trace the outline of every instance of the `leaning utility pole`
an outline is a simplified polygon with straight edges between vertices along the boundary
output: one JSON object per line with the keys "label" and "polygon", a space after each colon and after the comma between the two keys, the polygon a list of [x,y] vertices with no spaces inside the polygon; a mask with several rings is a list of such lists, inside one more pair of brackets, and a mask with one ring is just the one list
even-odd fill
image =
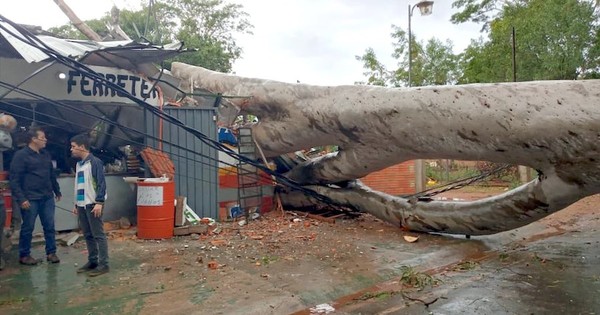
{"label": "leaning utility pole", "polygon": [[73,25],[89,39],[95,41],[102,41],[102,38],[94,31],[84,22],[80,20],[77,16],[66,3],[62,0],[53,0],[65,14],[69,19]]}

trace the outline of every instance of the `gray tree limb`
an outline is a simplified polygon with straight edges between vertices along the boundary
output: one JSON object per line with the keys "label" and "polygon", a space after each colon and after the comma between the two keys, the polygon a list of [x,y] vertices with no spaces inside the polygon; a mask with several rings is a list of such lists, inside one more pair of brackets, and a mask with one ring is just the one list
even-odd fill
{"label": "gray tree limb", "polygon": [[[339,145],[340,152],[315,159],[298,166],[286,175],[303,184],[329,184],[360,178],[374,171],[411,159],[447,159],[480,160],[529,166],[541,172],[541,177],[510,193],[482,201],[461,203],[417,202],[408,208],[408,201],[360,189],[333,189],[322,187],[317,189],[342,204],[352,203],[392,223],[419,230],[477,235],[496,232],[529,223],[558,210],[585,196],[600,192],[600,92],[600,80],[578,81],[549,81],[394,89],[370,86],[348,86],[326,87],[284,83],[266,80],[237,77],[179,63],[173,63],[172,74],[196,87],[231,95],[252,95],[251,99],[235,99],[231,102],[243,112],[259,116],[260,122],[254,126],[254,136],[268,157],[321,145]],[[398,212],[412,210],[398,217]]]}
{"label": "gray tree limb", "polygon": [[81,21],[72,9],[62,0],[53,0],[63,12],[69,19],[73,25],[89,39],[95,41],[102,41],[102,38],[85,23],[86,22]]}

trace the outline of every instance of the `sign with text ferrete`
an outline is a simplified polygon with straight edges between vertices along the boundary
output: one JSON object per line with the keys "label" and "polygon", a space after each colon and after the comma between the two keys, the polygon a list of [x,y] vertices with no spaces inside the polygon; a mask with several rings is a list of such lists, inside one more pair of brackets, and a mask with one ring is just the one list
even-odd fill
{"label": "sign with text ferrete", "polygon": [[[133,104],[134,102],[123,93],[108,85],[93,79],[83,72],[69,68],[59,64],[53,64],[40,72],[22,84],[20,88],[56,101],[78,101],[88,103],[98,103]],[[96,66],[88,66],[100,76],[110,82],[120,87],[133,96],[141,100],[145,100],[149,105],[159,106],[159,93],[150,80],[132,72],[116,68]],[[43,62],[37,63],[28,63],[23,60],[0,57],[0,81],[12,84],[19,84],[30,75],[48,64]],[[19,99],[36,100],[33,96],[14,91],[6,95],[6,99]]]}

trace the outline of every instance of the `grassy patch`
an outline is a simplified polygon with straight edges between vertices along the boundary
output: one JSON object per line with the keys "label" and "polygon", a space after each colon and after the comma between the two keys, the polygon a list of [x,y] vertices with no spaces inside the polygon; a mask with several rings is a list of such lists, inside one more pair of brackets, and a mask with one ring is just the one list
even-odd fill
{"label": "grassy patch", "polygon": [[355,299],[356,300],[364,300],[362,301],[374,299],[381,300],[386,299],[390,297],[399,293],[399,291],[384,291],[380,292],[370,292],[366,293]]}
{"label": "grassy patch", "polygon": [[421,290],[428,286],[432,286],[436,285],[441,281],[435,278],[428,274],[421,272],[416,271],[413,267],[407,266],[401,266],[400,269],[401,273],[401,277],[400,282],[408,286]]}
{"label": "grassy patch", "polygon": [[264,256],[261,258],[261,262],[263,265],[267,265],[274,262],[278,260],[278,257],[274,256]]}
{"label": "grassy patch", "polygon": [[475,269],[478,265],[479,267],[479,263],[472,261],[465,261],[456,265],[451,269],[454,271],[465,271]]}
{"label": "grassy patch", "polygon": [[29,299],[25,297],[20,297],[22,298],[15,298],[7,300],[0,300],[0,306],[11,305],[13,305],[23,303],[27,301]]}

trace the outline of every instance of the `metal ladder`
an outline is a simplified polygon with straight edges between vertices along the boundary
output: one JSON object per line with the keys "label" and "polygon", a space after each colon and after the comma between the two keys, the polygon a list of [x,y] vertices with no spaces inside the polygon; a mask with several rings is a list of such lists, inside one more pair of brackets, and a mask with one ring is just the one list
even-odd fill
{"label": "metal ladder", "polygon": [[[258,212],[262,204],[262,187],[260,184],[259,170],[255,166],[240,160],[237,167],[238,181],[238,203],[241,210],[248,223],[251,212],[254,208]],[[258,160],[258,155],[257,148],[252,135],[252,129],[248,128],[240,128],[238,131],[238,153],[243,156],[254,161]]]}

